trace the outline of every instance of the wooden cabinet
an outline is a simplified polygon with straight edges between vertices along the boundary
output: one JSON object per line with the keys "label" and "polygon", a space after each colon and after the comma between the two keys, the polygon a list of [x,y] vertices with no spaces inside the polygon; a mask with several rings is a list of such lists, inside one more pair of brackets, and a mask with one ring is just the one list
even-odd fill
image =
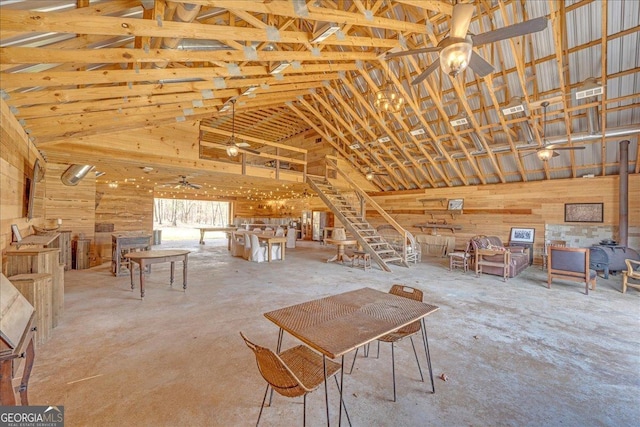
{"label": "wooden cabinet", "polygon": [[71,230],[58,231],[59,237],[50,244],[45,247],[54,248],[60,248],[59,259],[60,264],[64,265],[64,270],[67,271],[72,268],[72,262],[71,239]]}
{"label": "wooden cabinet", "polygon": [[59,260],[59,249],[55,248],[28,248],[30,249],[10,250],[6,252],[7,260],[7,276],[13,276],[21,274],[44,273],[50,274],[52,279],[52,327],[56,327],[61,320],[64,312],[64,266],[60,265]]}
{"label": "wooden cabinet", "polygon": [[90,249],[91,239],[78,239],[73,241],[73,268],[77,270],[86,269],[90,267]]}
{"label": "wooden cabinet", "polygon": [[53,301],[52,282],[52,278],[50,274],[42,273],[34,274],[20,274],[7,278],[35,309],[36,317],[35,323],[37,328],[35,332],[36,346],[44,343],[49,340],[51,332],[53,319],[52,318]]}

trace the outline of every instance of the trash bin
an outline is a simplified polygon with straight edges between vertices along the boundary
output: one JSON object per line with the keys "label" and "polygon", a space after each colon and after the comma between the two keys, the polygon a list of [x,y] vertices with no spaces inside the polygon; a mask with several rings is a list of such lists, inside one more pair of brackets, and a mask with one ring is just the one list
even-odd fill
{"label": "trash bin", "polygon": [[161,243],[161,236],[162,230],[153,230],[153,240],[152,244],[155,245],[160,245]]}

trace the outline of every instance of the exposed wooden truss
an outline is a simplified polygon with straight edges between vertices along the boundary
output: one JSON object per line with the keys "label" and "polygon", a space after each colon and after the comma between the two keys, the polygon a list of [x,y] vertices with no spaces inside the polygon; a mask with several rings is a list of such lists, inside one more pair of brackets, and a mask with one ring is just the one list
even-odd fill
{"label": "exposed wooden truss", "polygon": [[[385,170],[375,181],[381,190],[403,190],[574,177],[592,173],[605,175],[618,172],[616,141],[631,138],[632,160],[638,173],[640,160],[636,127],[640,121],[639,6],[633,1],[526,2],[521,0],[496,1],[476,0],[470,31],[480,33],[545,15],[549,20],[546,31],[482,46],[476,50],[494,66],[494,72],[482,79],[469,70],[455,80],[438,70],[416,86],[409,83],[436,59],[435,53],[385,60],[385,52],[436,45],[448,33],[452,2],[433,0],[363,0],[324,2],[297,0],[236,1],[199,0],[167,1],[144,2],[135,0],[59,2],[68,6],[50,10],[37,1],[29,0],[0,8],[0,87],[4,101],[40,151],[54,161],[71,161],[71,153],[87,157],[92,145],[117,164],[119,151],[109,147],[108,135],[187,123],[202,123],[210,129],[204,142],[217,145],[229,136],[228,100],[237,99],[237,121],[244,139],[268,148],[271,143],[288,145],[294,136],[312,131],[358,171]],[[567,151],[547,164],[523,149],[543,145],[541,102],[550,101],[547,137],[563,138],[566,145],[587,145],[587,150]],[[406,100],[400,112],[388,114],[375,110],[371,96],[388,83]],[[587,77],[594,77],[606,90],[600,97],[577,101],[575,94]],[[587,137],[587,110],[597,107],[601,126],[595,137]],[[514,96],[520,97],[526,112],[504,116],[502,110]],[[313,40],[331,22],[340,30],[319,43]],[[175,168],[189,168],[189,162],[172,159]],[[466,117],[467,125],[453,125],[452,119]],[[290,64],[278,74],[272,71],[281,63]],[[197,12],[187,19],[183,16],[194,7]],[[628,130],[622,137],[608,132]],[[625,16],[624,24],[609,25]],[[527,129],[534,140],[523,137]],[[635,60],[625,59],[635,51]]]}

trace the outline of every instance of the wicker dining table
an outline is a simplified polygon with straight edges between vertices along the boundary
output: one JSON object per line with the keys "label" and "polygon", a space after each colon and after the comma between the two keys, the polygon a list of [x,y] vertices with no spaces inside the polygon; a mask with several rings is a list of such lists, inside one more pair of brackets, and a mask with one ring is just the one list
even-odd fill
{"label": "wicker dining table", "polygon": [[[438,310],[437,306],[417,301],[369,288],[360,289],[302,303],[268,312],[263,315],[279,327],[277,351],[281,350],[283,331],[287,332],[327,358],[333,359],[340,358],[342,366],[340,377],[340,401],[339,424],[341,425],[344,363],[345,354],[415,321],[422,321],[422,338],[433,390],[435,391],[427,337],[424,321],[426,316]],[[329,420],[329,411],[327,389],[327,381],[324,382],[327,417]]]}

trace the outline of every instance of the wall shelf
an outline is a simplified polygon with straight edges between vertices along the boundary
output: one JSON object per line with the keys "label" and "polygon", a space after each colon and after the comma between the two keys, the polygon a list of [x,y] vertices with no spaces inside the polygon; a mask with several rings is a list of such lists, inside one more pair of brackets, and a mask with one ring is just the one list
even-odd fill
{"label": "wall shelf", "polygon": [[426,198],[422,199],[417,199],[417,201],[422,203],[422,204],[424,208],[425,204],[436,202],[440,203],[441,206],[445,206],[445,202],[448,200],[445,198]]}

